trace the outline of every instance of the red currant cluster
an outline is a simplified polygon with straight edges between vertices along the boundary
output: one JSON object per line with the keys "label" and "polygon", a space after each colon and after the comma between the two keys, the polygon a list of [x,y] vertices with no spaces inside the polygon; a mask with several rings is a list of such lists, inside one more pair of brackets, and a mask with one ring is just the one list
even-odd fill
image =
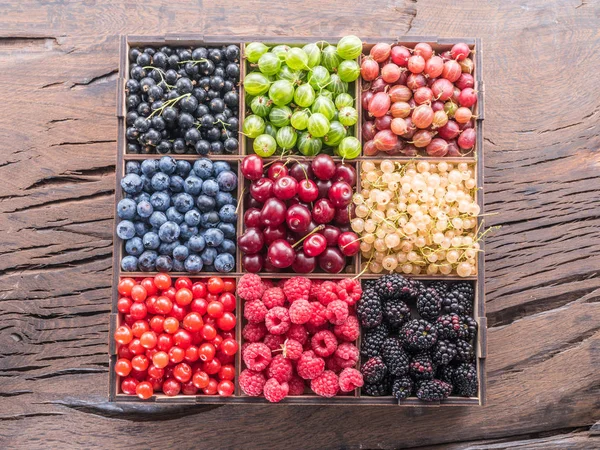
{"label": "red currant cluster", "polygon": [[348,278],[337,281],[313,281],[304,277],[294,277],[275,283],[253,274],[248,274],[239,279],[238,294],[244,301],[244,317],[248,322],[244,327],[242,333],[245,342],[242,347],[242,357],[246,368],[240,374],[239,383],[243,392],[250,396],[264,396],[269,402],[278,402],[287,396],[303,395],[307,386],[317,395],[328,397],[350,392],[363,385],[363,376],[356,368],[359,357],[359,350],[355,344],[360,332],[354,306],[361,297],[362,289],[358,280]]}
{"label": "red currant cluster", "polygon": [[233,396],[235,375],[234,356],[238,349],[234,331],[236,324],[235,308],[236,304],[234,280],[215,277],[194,282],[188,277],[178,278],[173,285],[171,276],[160,272],[152,278],[135,279],[122,277],[118,285],[118,311],[123,314],[123,322],[114,333],[114,338],[118,345],[118,359],[115,365],[115,373],[122,377],[120,385],[122,393],[132,395],[136,394],[142,399],[148,399],[156,392],[162,392],[166,395],[197,395],[200,390],[206,395]]}

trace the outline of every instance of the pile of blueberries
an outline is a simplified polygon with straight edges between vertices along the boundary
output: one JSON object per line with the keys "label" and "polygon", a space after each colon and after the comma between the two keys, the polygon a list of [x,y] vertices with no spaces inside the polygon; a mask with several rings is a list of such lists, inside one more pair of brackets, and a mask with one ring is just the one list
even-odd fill
{"label": "pile of blueberries", "polygon": [[120,182],[125,196],[117,205],[117,213],[120,220],[117,226],[117,236],[125,242],[125,255],[120,262],[123,271],[174,271],[196,273],[202,271],[227,273],[235,269],[237,205],[236,192],[238,182],[237,175],[232,171],[229,163],[201,158],[192,163],[165,156],[159,159],[148,159],[141,162],[129,160],[126,164],[126,173]]}
{"label": "pile of blueberries", "polygon": [[239,98],[238,89],[240,70],[240,51],[237,45],[215,48],[175,48],[166,46],[159,48],[132,48],[129,53],[130,73],[125,87],[127,108],[126,123],[127,153],[139,154],[196,153],[200,155],[236,153],[239,147],[238,136],[238,108]]}

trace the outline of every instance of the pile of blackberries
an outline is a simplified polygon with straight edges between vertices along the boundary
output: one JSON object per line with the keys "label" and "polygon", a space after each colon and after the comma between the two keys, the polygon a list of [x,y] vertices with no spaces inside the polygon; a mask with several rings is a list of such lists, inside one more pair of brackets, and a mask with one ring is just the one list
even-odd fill
{"label": "pile of blackberries", "polygon": [[201,271],[228,273],[235,269],[237,205],[236,193],[238,180],[229,163],[201,158],[192,163],[166,156],[159,159],[148,159],[141,162],[129,160],[126,164],[126,174],[121,181],[124,197],[117,205],[117,215],[121,219],[117,226],[117,236],[125,242],[121,268],[127,272],[171,271],[197,273]]}
{"label": "pile of blackberries", "polygon": [[196,153],[200,155],[215,154],[232,154],[238,152],[238,110],[239,96],[238,89],[240,70],[240,48],[235,45],[215,48],[199,47],[194,49],[181,47],[133,48],[129,51],[130,73],[125,87],[127,108],[126,123],[127,154]]}

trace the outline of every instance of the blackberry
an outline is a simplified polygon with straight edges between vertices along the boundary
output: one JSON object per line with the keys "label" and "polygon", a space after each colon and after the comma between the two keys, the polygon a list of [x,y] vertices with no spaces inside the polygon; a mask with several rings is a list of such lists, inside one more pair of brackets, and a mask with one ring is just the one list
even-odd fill
{"label": "blackberry", "polygon": [[365,383],[374,384],[379,382],[383,379],[387,372],[387,368],[382,358],[378,356],[369,359],[362,365],[361,370]]}
{"label": "blackberry", "polygon": [[397,328],[401,327],[406,321],[410,320],[410,309],[406,303],[400,300],[390,299],[390,300],[383,302],[383,310],[384,318],[388,323],[391,327]]}
{"label": "blackberry", "polygon": [[452,286],[451,290],[456,290],[460,292],[464,295],[465,300],[470,302],[472,308],[473,303],[475,298],[475,294],[474,289],[472,283],[466,282],[461,282]]}
{"label": "blackberry", "polygon": [[453,378],[455,370],[454,366],[450,365],[446,365],[448,366],[444,366],[438,367],[437,372],[437,378],[447,383],[452,384],[453,384]]}
{"label": "blackberry", "polygon": [[435,289],[438,294],[443,297],[449,290],[449,287],[447,282],[443,281],[436,281],[431,283],[427,286],[430,288]]}
{"label": "blackberry", "polygon": [[416,394],[419,399],[425,401],[440,401],[448,397],[452,391],[452,386],[449,384],[437,379],[422,381],[418,386]]}
{"label": "blackberry", "polygon": [[461,396],[474,397],[478,395],[478,384],[477,373],[475,364],[464,363],[455,368],[452,379],[457,394]]}
{"label": "blackberry", "polygon": [[457,353],[455,359],[460,362],[472,362],[474,358],[475,354],[473,346],[468,342],[460,339],[456,341],[456,351]]}
{"label": "blackberry", "polygon": [[439,340],[434,346],[432,352],[432,359],[434,363],[438,366],[443,366],[449,364],[455,357],[457,353],[456,345],[451,342],[444,340]]}
{"label": "blackberry", "polygon": [[438,294],[436,290],[431,288],[427,288],[420,294],[417,300],[417,310],[423,319],[432,321],[436,320],[439,315],[441,311],[441,298]]}
{"label": "blackberry", "polygon": [[424,320],[413,319],[403,327],[400,333],[400,337],[404,339],[404,345],[409,350],[415,352],[431,348],[437,340],[437,332],[434,325]]}
{"label": "blackberry", "polygon": [[363,387],[363,392],[370,396],[386,396],[391,394],[392,383],[392,379],[386,375],[380,382],[372,384],[365,384]]}
{"label": "blackberry", "polygon": [[365,328],[374,328],[381,324],[383,318],[382,305],[378,294],[372,289],[366,289],[363,293],[357,307],[357,315],[361,324]]}
{"label": "blackberry", "polygon": [[475,319],[469,316],[462,316],[461,321],[460,328],[458,332],[458,337],[467,341],[472,341],[477,333],[478,325]]}
{"label": "blackberry", "polygon": [[381,277],[375,282],[375,289],[381,298],[383,300],[400,299],[404,299],[411,295],[414,289],[410,280],[398,274],[389,274]]}
{"label": "blackberry", "polygon": [[369,358],[380,355],[381,347],[384,341],[389,335],[389,330],[386,324],[382,323],[381,325],[373,329],[367,330],[364,332],[361,344],[361,355]]}
{"label": "blackberry", "polygon": [[403,348],[401,340],[395,337],[389,337],[384,342],[381,349],[382,358],[386,365],[390,374],[397,376],[408,374],[409,364],[409,357]]}
{"label": "blackberry", "polygon": [[467,295],[465,295],[463,291],[454,289],[451,290],[443,296],[442,305],[442,309],[444,313],[455,313],[461,315],[472,314],[473,310],[473,300]]}
{"label": "blackberry", "polygon": [[412,393],[414,388],[414,384],[412,380],[409,376],[404,376],[395,379],[393,383],[392,390],[392,395],[398,400],[402,400],[408,398]]}
{"label": "blackberry", "polygon": [[413,379],[418,380],[428,380],[433,378],[435,372],[435,368],[432,360],[430,356],[427,352],[423,352],[414,356],[411,361],[409,367],[409,372]]}
{"label": "blackberry", "polygon": [[435,326],[439,339],[452,340],[458,339],[462,326],[462,322],[460,317],[456,314],[446,314],[438,317],[435,323]]}
{"label": "blackberry", "polygon": [[410,286],[410,288],[408,294],[412,299],[415,299],[425,291],[426,287],[424,283],[418,280],[409,280]]}

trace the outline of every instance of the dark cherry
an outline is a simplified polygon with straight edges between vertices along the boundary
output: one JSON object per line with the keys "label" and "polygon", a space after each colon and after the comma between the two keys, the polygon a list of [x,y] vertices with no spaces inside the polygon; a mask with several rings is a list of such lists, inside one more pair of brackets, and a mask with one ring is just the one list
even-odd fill
{"label": "dark cherry", "polygon": [[264,256],[261,254],[255,254],[251,255],[242,255],[242,263],[244,270],[253,273],[257,273],[261,271],[264,265]]}
{"label": "dark cherry", "polygon": [[344,181],[338,181],[333,183],[328,193],[328,198],[336,208],[345,208],[350,204],[352,200],[353,191],[351,185]]}
{"label": "dark cherry", "polygon": [[336,209],[334,218],[333,222],[337,225],[348,225],[352,217],[354,209],[353,205],[350,205],[345,208],[340,208]]}
{"label": "dark cherry", "polygon": [[241,166],[241,171],[245,178],[252,180],[257,180],[261,178],[263,174],[263,163],[262,158],[256,155],[250,155],[245,157],[242,161]]}
{"label": "dark cherry", "polygon": [[267,255],[267,260],[275,267],[281,269],[286,268],[291,266],[295,260],[296,254],[293,248],[285,239],[279,239],[270,244]]}
{"label": "dark cherry", "polygon": [[312,212],[312,216],[314,221],[318,224],[324,224],[328,223],[332,221],[335,215],[335,209],[333,205],[329,199],[321,198],[315,202]]}
{"label": "dark cherry", "polygon": [[240,249],[243,253],[250,254],[258,253],[263,248],[265,241],[263,233],[261,232],[259,228],[252,227],[247,229],[238,239],[238,245]]}
{"label": "dark cherry", "polygon": [[292,269],[297,273],[310,273],[314,271],[316,267],[316,258],[312,257],[309,257],[305,255],[304,251],[301,250],[296,253],[296,257],[292,265]]}
{"label": "dark cherry", "polygon": [[316,177],[322,180],[329,180],[335,175],[336,169],[335,163],[331,156],[324,154],[318,154],[313,160],[311,166],[314,173]]}
{"label": "dark cherry", "polygon": [[304,179],[299,181],[298,186],[297,192],[298,198],[304,202],[310,203],[316,200],[319,196],[319,189],[316,183],[312,180],[308,180]]}
{"label": "dark cherry", "polygon": [[338,242],[338,246],[343,255],[348,256],[352,256],[358,253],[360,249],[360,243],[359,238],[356,233],[352,232],[345,232],[339,235]]}
{"label": "dark cherry", "polygon": [[339,228],[342,233],[347,232],[353,231],[352,230],[350,224],[346,224],[348,225],[340,225]]}
{"label": "dark cherry", "polygon": [[327,198],[329,190],[333,184],[331,180],[317,180],[316,183],[318,190],[318,197],[321,198]]}
{"label": "dark cherry", "polygon": [[269,226],[277,226],[281,224],[285,221],[287,209],[285,203],[277,198],[273,198],[266,200],[261,211],[261,221],[264,225]]}
{"label": "dark cherry", "polygon": [[287,235],[287,230],[285,224],[281,224],[277,226],[268,226],[263,229],[263,234],[266,245],[270,245],[273,242],[279,239],[285,239]]}
{"label": "dark cherry", "polygon": [[266,256],[264,259],[264,271],[270,273],[274,273],[282,271],[277,267],[274,266]]}
{"label": "dark cherry", "polygon": [[274,162],[269,168],[267,174],[268,178],[269,178],[274,181],[281,177],[288,175],[288,170],[284,163],[280,162]]}
{"label": "dark cherry", "polygon": [[282,200],[288,200],[296,196],[298,188],[298,181],[294,178],[288,175],[277,178],[273,187],[273,192],[276,197]]}
{"label": "dark cherry", "polygon": [[314,233],[304,240],[303,245],[304,254],[310,257],[315,257],[319,255],[324,252],[327,247],[327,240],[322,234],[318,233]]}
{"label": "dark cherry", "polygon": [[272,180],[268,178],[262,178],[258,180],[251,183],[250,188],[250,192],[251,196],[260,202],[265,202],[272,197],[273,184],[274,184]]}
{"label": "dark cherry", "polygon": [[311,214],[308,208],[298,204],[289,207],[286,213],[286,219],[287,227],[292,231],[297,233],[301,233],[305,234],[307,231],[312,219]]}
{"label": "dark cherry", "polygon": [[250,196],[251,197],[247,198],[247,202],[246,206],[247,208],[251,208],[262,209],[263,203]]}
{"label": "dark cherry", "polygon": [[355,186],[357,178],[356,175],[356,171],[352,165],[345,163],[339,163],[336,167],[336,172],[334,176],[332,181],[344,181],[352,186]]}
{"label": "dark cherry", "polygon": [[311,179],[314,177],[314,174],[311,167],[308,163],[304,162],[297,162],[291,167],[289,171],[289,175],[296,179],[299,182],[308,178]]}
{"label": "dark cherry", "polygon": [[327,247],[323,253],[317,257],[317,261],[320,268],[326,272],[331,273],[340,273],[344,268],[346,264],[346,260],[344,256],[338,248],[332,247]]}
{"label": "dark cherry", "polygon": [[300,239],[294,235],[294,234],[290,232],[286,235],[285,239],[290,245],[295,246],[293,245]]}
{"label": "dark cherry", "polygon": [[326,239],[327,241],[327,245],[329,246],[333,246],[337,245],[338,239],[341,233],[341,232],[338,227],[331,225],[326,225],[324,229],[321,232]]}
{"label": "dark cherry", "polygon": [[244,214],[244,225],[247,227],[261,227],[262,225],[260,218],[260,209],[256,208],[249,208]]}

